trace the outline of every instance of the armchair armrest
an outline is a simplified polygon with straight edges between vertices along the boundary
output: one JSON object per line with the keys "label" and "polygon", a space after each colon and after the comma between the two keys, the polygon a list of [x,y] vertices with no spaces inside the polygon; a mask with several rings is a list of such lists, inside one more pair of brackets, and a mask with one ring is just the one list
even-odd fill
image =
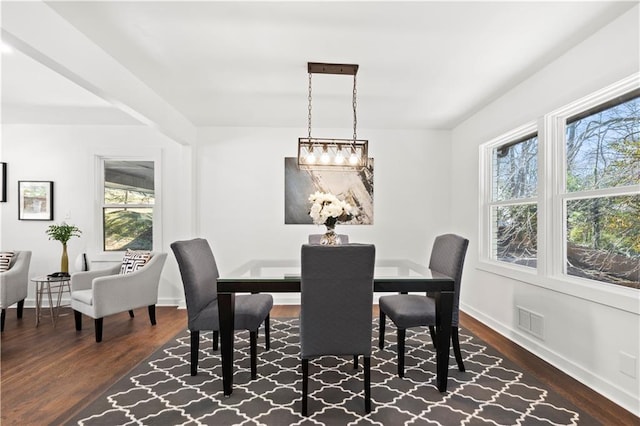
{"label": "armchair armrest", "polygon": [[71,291],[86,290],[92,288],[92,283],[95,278],[118,274],[121,267],[121,265],[115,265],[106,269],[87,271],[77,272],[71,275],[71,279],[70,281],[71,287]]}

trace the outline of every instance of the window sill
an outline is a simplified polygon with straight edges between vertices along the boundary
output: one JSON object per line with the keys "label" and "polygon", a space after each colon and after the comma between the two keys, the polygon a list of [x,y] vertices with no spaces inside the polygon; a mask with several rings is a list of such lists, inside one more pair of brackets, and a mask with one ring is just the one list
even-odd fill
{"label": "window sill", "polygon": [[484,260],[479,262],[477,269],[486,272],[494,274],[553,291],[590,301],[635,314],[640,316],[640,295],[638,290],[620,286],[564,276],[540,276],[535,269],[504,264],[497,262]]}

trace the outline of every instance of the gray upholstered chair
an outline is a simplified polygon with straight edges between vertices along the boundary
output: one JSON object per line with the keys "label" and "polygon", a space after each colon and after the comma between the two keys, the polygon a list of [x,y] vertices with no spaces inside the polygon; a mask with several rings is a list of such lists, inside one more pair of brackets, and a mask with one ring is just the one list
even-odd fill
{"label": "gray upholstered chair", "polygon": [[371,410],[370,393],[370,364],[372,328],[373,279],[375,260],[375,245],[365,244],[334,245],[334,246],[304,244],[301,250],[301,295],[300,336],[303,379],[302,384],[302,415],[307,416],[307,406],[309,367],[309,359],[325,355],[352,355],[354,359],[354,367],[357,368],[357,356],[364,355],[364,365],[365,410],[369,414]]}
{"label": "gray upholstered chair", "polygon": [[161,273],[167,257],[167,253],[152,253],[151,257],[140,269],[124,274],[119,273],[123,265],[116,265],[106,269],[90,271],[77,272],[71,275],[71,306],[74,311],[76,330],[80,331],[82,327],[82,313],[94,319],[96,342],[102,342],[103,317],[122,312],[129,311],[130,318],[134,316],[133,309],[147,306],[151,324],[156,326],[155,308],[158,298],[158,290]]}
{"label": "gray upholstered chair", "polygon": [[22,318],[23,313],[24,301],[27,296],[29,279],[29,271],[31,255],[31,251],[15,251],[9,263],[9,269],[0,273],[0,297],[1,319],[1,331],[5,330],[4,329],[6,313],[6,309],[17,302],[17,318]]}
{"label": "gray upholstered chair", "polygon": [[[397,328],[398,373],[399,377],[404,377],[404,357],[406,328],[428,326],[434,346],[436,345],[435,331],[436,319],[436,312],[435,301],[432,297],[412,294],[398,294],[400,295],[381,296],[379,300],[380,315],[379,348],[383,349],[384,343],[385,320],[387,316],[393,321]],[[465,371],[460,349],[458,328],[459,322],[459,304],[461,281],[465,256],[469,241],[461,236],[450,234],[437,236],[434,242],[430,259],[429,268],[453,278],[455,291],[453,303],[451,338],[456,360],[460,371]]]}
{"label": "gray upholstered chair", "polygon": [[[217,350],[219,334],[219,323],[217,281],[219,275],[216,262],[209,244],[205,239],[197,238],[190,240],[173,242],[171,246],[179,266],[183,284],[188,314],[188,328],[190,332],[190,349],[191,375],[195,377],[197,373],[200,331],[213,330],[213,350]],[[257,375],[257,347],[258,329],[261,323],[265,322],[265,349],[269,350],[270,346],[269,325],[270,311],[273,306],[273,297],[269,294],[252,294],[248,295],[235,295],[235,318],[234,329],[239,330],[248,330],[250,334],[251,377],[255,379]]]}
{"label": "gray upholstered chair", "polygon": [[[308,239],[308,243],[311,244],[321,244],[321,239],[324,234],[309,234]],[[341,244],[348,244],[349,242],[349,236],[346,234],[338,234],[336,235],[340,238]]]}

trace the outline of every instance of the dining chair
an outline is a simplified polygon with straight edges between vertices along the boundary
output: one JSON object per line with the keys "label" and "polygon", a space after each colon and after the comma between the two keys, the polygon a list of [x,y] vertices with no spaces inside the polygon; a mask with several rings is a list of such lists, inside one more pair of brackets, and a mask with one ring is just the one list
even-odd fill
{"label": "dining chair", "polygon": [[[380,324],[379,333],[379,348],[383,350],[384,344],[385,322],[387,315],[397,327],[397,341],[398,363],[397,368],[399,377],[404,377],[404,360],[406,329],[421,326],[429,326],[430,334],[435,347],[437,339],[434,326],[436,325],[436,308],[435,299],[427,294],[426,296],[411,294],[399,294],[379,297]],[[461,236],[450,234],[437,236],[434,242],[430,259],[429,268],[454,279],[454,296],[452,314],[451,340],[459,370],[464,373],[465,369],[460,350],[458,329],[459,321],[459,304],[461,281],[465,256],[469,241]]]}
{"label": "dining chair", "polygon": [[351,354],[354,358],[354,368],[357,368],[357,356],[364,355],[364,375],[365,409],[367,413],[371,413],[370,390],[370,366],[372,327],[373,282],[375,258],[375,246],[371,244],[316,245],[304,244],[301,249],[301,294],[300,335],[302,370],[302,415],[307,416],[308,408],[309,359],[327,355],[345,356]]}
{"label": "dining chair", "polygon": [[[218,350],[219,328],[217,281],[219,274],[216,262],[210,246],[207,240],[200,238],[177,242],[170,244],[176,258],[181,274],[185,294],[188,316],[188,328],[190,332],[190,359],[192,376],[197,375],[200,331],[213,330],[213,350]],[[265,349],[270,350],[269,324],[270,312],[273,306],[273,297],[269,294],[251,294],[249,295],[235,295],[235,330],[248,330],[250,334],[251,379],[255,379],[257,375],[257,350],[258,328],[264,321],[265,327]]]}
{"label": "dining chair", "polygon": [[[321,239],[324,234],[309,234],[308,239],[308,244],[321,244]],[[337,237],[340,238],[341,244],[349,244],[349,236],[346,234],[337,234]]]}

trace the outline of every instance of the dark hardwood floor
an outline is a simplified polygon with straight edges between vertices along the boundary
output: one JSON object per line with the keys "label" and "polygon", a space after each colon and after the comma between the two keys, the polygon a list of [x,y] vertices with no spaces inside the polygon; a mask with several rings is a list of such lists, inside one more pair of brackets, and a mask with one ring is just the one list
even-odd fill
{"label": "dark hardwood floor", "polygon": [[[146,308],[136,310],[134,320],[126,313],[105,317],[103,340],[100,344],[95,343],[93,320],[83,317],[83,330],[76,333],[72,314],[60,317],[54,329],[48,317],[36,329],[34,309],[25,309],[23,320],[17,320],[15,308],[8,310],[5,327],[0,343],[1,359],[1,425],[30,425],[61,424],[103,392],[112,384],[179,332],[186,328],[186,310],[160,306],[157,310],[157,326],[150,325]],[[534,375],[602,423],[608,425],[624,425],[639,424],[637,417],[601,396],[503,337],[467,315],[461,314],[461,321],[463,325],[521,367]],[[293,317],[299,314],[299,306],[276,306],[272,312],[272,317]]]}

